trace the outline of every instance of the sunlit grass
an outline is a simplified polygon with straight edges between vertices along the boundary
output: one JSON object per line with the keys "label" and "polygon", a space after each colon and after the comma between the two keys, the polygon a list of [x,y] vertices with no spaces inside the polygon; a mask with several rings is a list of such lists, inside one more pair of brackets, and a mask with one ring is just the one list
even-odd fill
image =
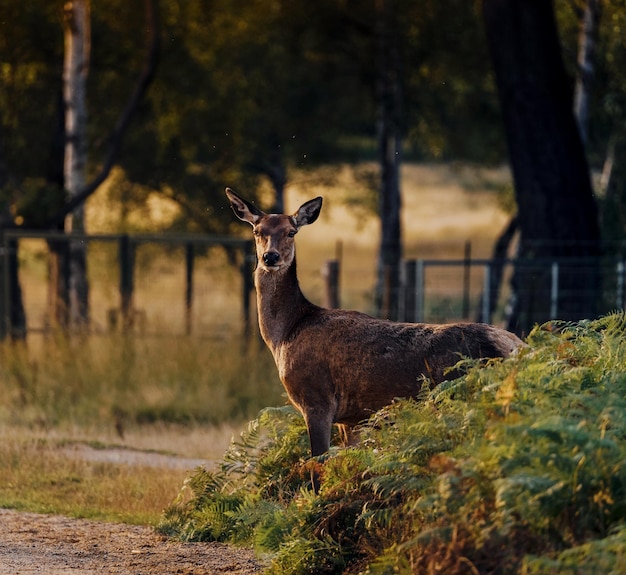
{"label": "sunlit grass", "polygon": [[240,341],[212,341],[190,338],[148,338],[101,336],[84,339],[53,338],[35,345],[22,346],[6,343],[0,346],[0,428],[3,440],[0,444],[0,507],[145,524],[155,523],[163,509],[174,497],[189,470],[184,468],[156,467],[108,461],[88,461],[63,448],[75,443],[151,451],[210,462],[220,457],[234,434],[264,406],[284,403],[283,392],[269,353],[255,340],[246,351]]}
{"label": "sunlit grass", "polygon": [[282,388],[276,374],[272,358],[265,348],[255,341],[246,350],[240,340],[222,341],[182,337],[141,338],[134,336],[124,337],[111,335],[86,338],[55,338],[41,342],[38,347],[7,344],[0,346],[0,392],[4,399],[0,408],[0,422],[37,426],[43,428],[62,426],[125,426],[140,423],[217,424],[227,421],[245,420],[255,416],[260,408],[282,402]]}
{"label": "sunlit grass", "polygon": [[89,461],[71,457],[63,453],[57,444],[35,437],[14,433],[4,437],[0,447],[0,507],[5,507],[31,511],[138,524],[155,524],[165,506],[171,501],[186,473],[185,469],[159,468]]}

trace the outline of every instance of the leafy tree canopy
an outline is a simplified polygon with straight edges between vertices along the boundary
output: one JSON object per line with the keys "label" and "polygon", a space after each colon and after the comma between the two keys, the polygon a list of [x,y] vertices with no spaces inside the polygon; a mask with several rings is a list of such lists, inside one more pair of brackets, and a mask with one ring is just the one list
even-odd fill
{"label": "leafy tree canopy", "polygon": [[[277,188],[292,168],[373,158],[376,119],[375,84],[377,16],[375,6],[351,0],[308,3],[225,0],[173,2],[160,1],[161,53],[156,77],[125,140],[120,162],[128,180],[141,184],[136,193],[141,197],[147,188],[157,190],[186,205],[186,226],[192,221],[212,232],[228,224],[207,216],[207,208],[220,205],[225,184],[253,191],[264,177]],[[397,28],[401,51],[404,129],[408,156],[420,159],[464,159],[480,162],[499,162],[507,158],[484,35],[479,2],[449,0],[414,3],[396,0]],[[25,225],[38,226],[63,194],[58,185],[59,155],[55,148],[55,131],[59,125],[62,54],[62,6],[60,2],[6,0],[2,7],[0,43],[0,183],[5,211]],[[88,111],[91,170],[95,174],[113,124],[129,95],[146,52],[145,25],[142,2],[92,0],[92,48],[88,92]],[[601,24],[590,150],[597,166],[603,160],[610,132],[624,129],[625,57],[624,30],[624,0],[606,1]],[[573,77],[578,19],[570,1],[556,2],[569,69]]]}

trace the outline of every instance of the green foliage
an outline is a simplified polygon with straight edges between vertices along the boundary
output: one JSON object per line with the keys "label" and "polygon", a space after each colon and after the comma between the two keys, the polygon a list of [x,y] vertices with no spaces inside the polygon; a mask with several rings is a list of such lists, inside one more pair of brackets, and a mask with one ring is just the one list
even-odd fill
{"label": "green foliage", "polygon": [[[469,362],[466,376],[443,384],[417,400],[401,400],[374,415],[362,428],[359,447],[332,450],[325,458],[307,459],[308,445],[302,419],[290,408],[265,410],[227,453],[218,473],[198,469],[162,519],[161,530],[188,539],[213,539],[255,546],[272,559],[267,572],[278,574],[333,573],[538,573],[623,573],[626,547],[626,313],[573,324],[555,323],[535,328],[528,338],[529,347],[514,358],[483,363]],[[310,490],[309,472],[314,466],[323,478],[318,496]]]}

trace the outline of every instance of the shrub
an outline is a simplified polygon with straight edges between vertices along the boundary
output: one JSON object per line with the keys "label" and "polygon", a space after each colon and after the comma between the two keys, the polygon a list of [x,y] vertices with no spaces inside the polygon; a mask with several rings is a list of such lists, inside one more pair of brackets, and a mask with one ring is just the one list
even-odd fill
{"label": "shrub", "polygon": [[[466,376],[443,384],[417,400],[401,400],[376,414],[362,427],[359,447],[332,450],[324,457],[308,460],[308,442],[303,421],[291,408],[265,410],[226,454],[216,474],[198,468],[162,519],[161,530],[188,539],[211,539],[255,546],[270,556],[270,574],[338,573],[494,573],[624,573],[626,541],[626,314],[616,313],[600,319],[571,324],[554,323],[536,328],[528,338],[530,347],[514,358],[479,363],[466,361]],[[309,488],[310,466],[317,466],[324,481],[317,497]]]}

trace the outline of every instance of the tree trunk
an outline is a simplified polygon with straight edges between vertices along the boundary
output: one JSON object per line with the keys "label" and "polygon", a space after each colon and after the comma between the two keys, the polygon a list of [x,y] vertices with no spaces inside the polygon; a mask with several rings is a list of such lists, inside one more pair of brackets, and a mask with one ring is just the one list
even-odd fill
{"label": "tree trunk", "polygon": [[[69,327],[69,253],[67,241],[49,240],[48,245],[49,254],[48,265],[47,312],[47,324],[65,330]],[[66,139],[65,134],[65,105],[62,92],[60,92],[54,131],[51,144],[46,177],[49,193],[55,191],[59,194],[62,204],[64,193],[64,164]],[[62,224],[56,224],[56,231],[62,232],[64,228]]]}
{"label": "tree trunk", "polygon": [[626,163],[616,160],[616,158],[626,158],[626,139],[611,137],[603,174],[603,184],[605,188],[605,194],[602,209],[602,225],[606,238],[610,243],[613,253],[619,253],[623,258],[624,254],[623,240],[626,234],[626,181]]}
{"label": "tree trunk", "polygon": [[578,67],[575,90],[574,111],[583,143],[585,146],[588,138],[588,124],[589,106],[595,66],[595,55],[601,7],[601,0],[586,0],[582,16],[579,36]]}
{"label": "tree trunk", "polygon": [[377,27],[378,41],[378,66],[377,89],[378,111],[378,150],[381,173],[379,204],[381,223],[381,242],[378,259],[377,272],[376,301],[377,312],[380,317],[398,319],[400,288],[400,264],[402,256],[401,225],[400,165],[401,161],[401,100],[399,39],[394,0],[379,0],[377,6],[379,19]]}
{"label": "tree trunk", "polygon": [[[600,237],[597,206],[593,195],[587,162],[572,108],[572,98],[561,56],[552,1],[547,0],[484,0],[483,7],[487,34],[503,116],[515,186],[521,236],[520,253],[521,259],[532,260],[533,265],[517,265],[513,283],[517,290],[515,297],[516,304],[508,328],[526,334],[535,324],[550,320],[551,261],[560,260],[558,314],[559,319],[573,320],[596,315],[599,307],[600,283],[598,259]],[[576,267],[573,258],[588,258],[585,268]]]}
{"label": "tree trunk", "polygon": [[[64,184],[70,199],[78,195],[85,188],[85,175],[87,148],[86,84],[88,72],[90,45],[90,0],[72,0],[65,3],[65,53],[63,77],[65,112],[65,130],[66,136],[64,170]],[[88,322],[88,294],[89,290],[86,266],[87,256],[85,242],[70,241],[70,274],[69,289],[70,321],[73,326],[86,326]],[[75,208],[66,221],[66,232],[84,232],[84,204]]]}
{"label": "tree trunk", "polygon": [[[9,335],[12,340],[20,340],[25,338],[26,330],[26,320],[19,277],[18,243],[14,240],[4,241],[3,230],[13,228],[13,216],[8,203],[0,203],[0,341]],[[9,171],[4,158],[3,145],[0,137],[0,190],[10,182]],[[4,292],[8,287],[8,293]]]}
{"label": "tree trunk", "polygon": [[263,171],[269,179],[275,191],[275,200],[271,210],[272,213],[283,214],[285,209],[284,200],[284,195],[287,178],[286,170],[282,154],[276,144],[276,149],[271,155],[270,161],[264,166]]}

